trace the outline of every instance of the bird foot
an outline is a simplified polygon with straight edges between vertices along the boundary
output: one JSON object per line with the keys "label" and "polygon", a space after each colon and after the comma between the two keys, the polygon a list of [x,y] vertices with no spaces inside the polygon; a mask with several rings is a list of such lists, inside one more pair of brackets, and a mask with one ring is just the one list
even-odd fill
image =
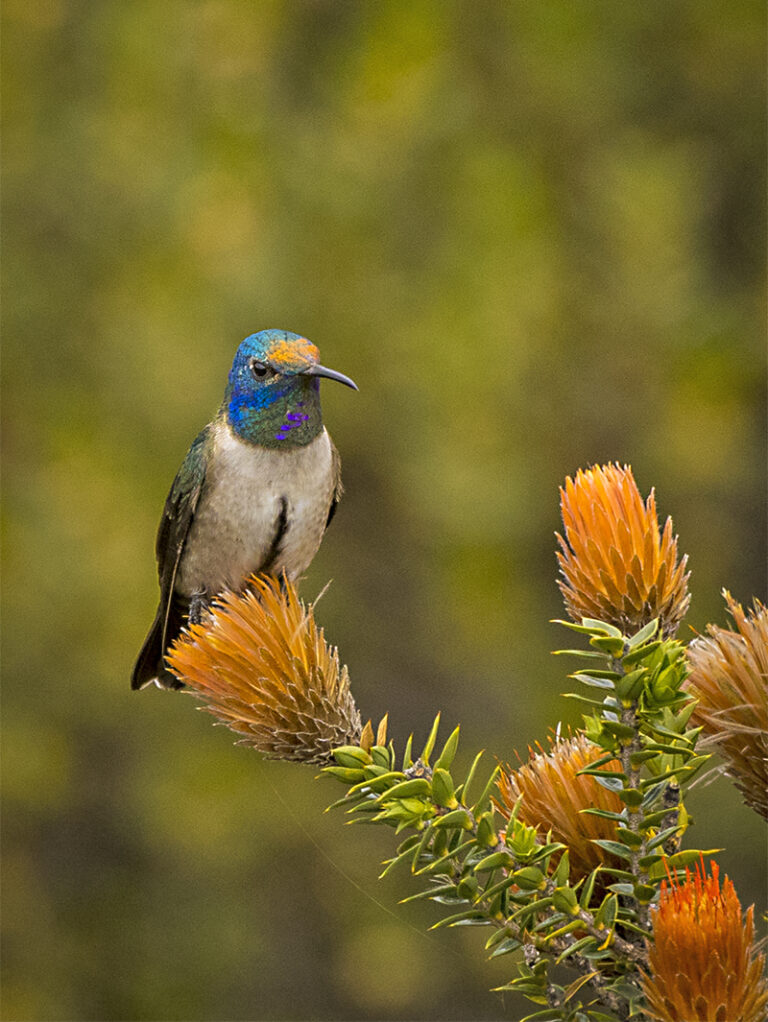
{"label": "bird foot", "polygon": [[205,591],[201,591],[191,595],[188,617],[189,625],[200,624],[209,616],[211,603]]}

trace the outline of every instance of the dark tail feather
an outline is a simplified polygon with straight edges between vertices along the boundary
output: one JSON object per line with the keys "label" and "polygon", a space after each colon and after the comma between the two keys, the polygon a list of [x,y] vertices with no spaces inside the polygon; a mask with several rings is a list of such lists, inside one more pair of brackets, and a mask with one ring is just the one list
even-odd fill
{"label": "dark tail feather", "polygon": [[165,607],[161,604],[134,666],[131,679],[131,687],[135,690],[143,688],[153,682],[166,689],[180,689],[185,687],[165,666],[165,648],[179,635],[183,621],[183,615],[179,607],[172,601],[168,619],[168,625],[166,631],[166,647],[163,644],[163,635],[165,616]]}

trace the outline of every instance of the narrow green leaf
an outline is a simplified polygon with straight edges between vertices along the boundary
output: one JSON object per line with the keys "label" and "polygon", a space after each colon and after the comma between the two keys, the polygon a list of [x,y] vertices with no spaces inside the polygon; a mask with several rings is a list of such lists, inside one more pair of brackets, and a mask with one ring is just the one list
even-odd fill
{"label": "narrow green leaf", "polygon": [[592,897],[597,876],[601,869],[601,867],[596,867],[589,875],[586,880],[579,899],[581,907],[586,909],[588,907]]}
{"label": "narrow green leaf", "polygon": [[636,850],[642,846],[644,839],[643,835],[624,827],[617,827],[616,834],[630,849]]}
{"label": "narrow green leaf", "polygon": [[617,638],[624,638],[621,630],[612,624],[594,619],[584,617],[581,620],[582,627],[590,629],[595,633],[600,633]]}
{"label": "narrow green leaf", "polygon": [[555,940],[564,935],[579,930],[583,930],[584,923],[580,920],[576,919],[571,921],[549,933],[545,936],[547,941]]}
{"label": "narrow green leaf", "polygon": [[632,855],[631,849],[625,844],[610,840],[602,839],[591,839],[591,843],[596,844],[604,850],[623,859],[630,860]]}
{"label": "narrow green leaf", "polygon": [[579,810],[579,815],[591,815],[611,820],[615,822],[626,822],[626,815],[623,813],[618,813],[601,809],[587,808]]}
{"label": "narrow green leaf", "polygon": [[426,743],[420,757],[423,762],[428,765],[430,756],[434,747],[439,727],[441,713],[438,713],[435,718],[429,735]]}
{"label": "narrow green leaf", "polygon": [[542,859],[548,859],[557,852],[566,850],[567,846],[558,842],[552,842],[539,847],[529,858],[529,864],[533,864],[534,862],[538,862]]}
{"label": "narrow green leaf", "polygon": [[[625,783],[628,780],[627,775],[620,771],[608,771],[600,769],[596,769],[593,764],[588,767],[583,768],[577,772],[579,776],[583,775],[592,776],[605,779],[605,778],[616,779]],[[615,755],[609,754],[608,759],[615,759]]]}
{"label": "narrow green leaf", "polygon": [[492,847],[496,844],[498,839],[494,822],[494,816],[493,812],[487,812],[480,817],[477,821],[477,827],[476,834],[479,847]]}
{"label": "narrow green leaf", "polygon": [[440,883],[417,893],[399,900],[398,904],[404,904],[421,900],[429,900],[437,896],[456,891],[456,886],[452,883]]}
{"label": "narrow green leaf", "polygon": [[649,852],[661,845],[676,833],[679,828],[679,824],[676,824],[661,831],[650,840],[648,842],[646,846],[648,852]]}
{"label": "narrow green leaf", "polygon": [[655,753],[663,753],[671,755],[680,756],[690,759],[694,754],[693,750],[687,743],[683,744],[678,744],[655,742],[645,745],[646,749]]}
{"label": "narrow green leaf", "polygon": [[330,804],[324,811],[329,812],[334,809],[356,804],[367,797],[362,793],[357,793],[352,795],[348,794]]}
{"label": "narrow green leaf", "polygon": [[322,773],[329,775],[347,784],[353,785],[362,780],[365,776],[364,772],[362,768],[353,768],[345,766],[327,766],[322,769]]}
{"label": "narrow green leaf", "polygon": [[651,640],[658,630],[659,619],[656,617],[627,639],[627,643],[631,650]]}
{"label": "narrow green leaf", "polygon": [[407,770],[413,765],[412,754],[413,734],[410,734],[407,740],[403,757],[403,771]]}
{"label": "narrow green leaf", "polygon": [[483,896],[490,899],[517,884],[513,875],[509,874],[501,880],[489,887],[483,890]]}
{"label": "narrow green leaf", "polygon": [[639,786],[641,790],[646,791],[663,781],[676,777],[689,768],[682,765],[681,766],[668,769],[661,773],[641,780]]}
{"label": "narrow green leaf", "polygon": [[471,909],[443,918],[429,928],[433,930],[445,927],[451,927],[470,920],[481,920],[485,923],[489,923],[485,911],[481,909]]}
{"label": "narrow green leaf", "polygon": [[371,758],[365,750],[357,746],[340,746],[332,750],[332,754],[338,765],[346,767],[355,768],[359,769],[361,765],[366,765],[371,762]]}
{"label": "narrow green leaf", "polygon": [[514,860],[510,853],[504,850],[501,850],[484,857],[472,868],[475,873],[490,871],[501,867],[506,868],[510,868],[514,864]]}
{"label": "narrow green leaf", "polygon": [[599,928],[611,929],[615,924],[618,913],[618,897],[614,892],[606,896],[597,912],[595,916],[595,924]]}
{"label": "narrow green leaf", "polygon": [[455,794],[453,780],[447,769],[436,766],[433,772],[431,789],[433,801],[440,807],[453,809],[457,807],[458,803]]}
{"label": "narrow green leaf", "polygon": [[623,637],[603,636],[593,636],[589,641],[594,648],[601,650],[613,657],[618,658],[623,655],[625,648],[625,642]]}
{"label": "narrow green leaf", "polygon": [[386,876],[397,866],[401,863],[413,857],[413,848],[409,847],[385,863],[385,868],[379,875],[379,879],[382,879]]}
{"label": "narrow green leaf", "polygon": [[375,764],[387,771],[391,770],[393,766],[389,749],[383,746],[373,746],[370,752],[370,756]]}
{"label": "narrow green leaf", "polygon": [[490,950],[497,945],[510,936],[508,929],[504,926],[502,926],[491,935],[486,942],[484,948],[486,950]]}
{"label": "narrow green leaf", "polygon": [[380,794],[376,802],[380,804],[387,801],[409,798],[416,796],[429,795],[431,790],[430,782],[425,778],[413,778],[397,783]]}
{"label": "narrow green leaf", "polygon": [[484,750],[480,750],[475,757],[466,778],[461,787],[461,800],[464,805],[468,805],[468,792],[473,780],[480,761],[484,753]]}
{"label": "narrow green leaf", "polygon": [[645,750],[640,750],[631,754],[630,759],[630,763],[633,768],[636,768],[640,766],[644,763],[652,759],[656,758],[656,752]]}
{"label": "narrow green leaf", "polygon": [[582,773],[590,769],[600,768],[615,759],[615,754],[612,752],[606,752],[596,759],[591,762],[589,767],[578,772]]}
{"label": "narrow green leaf", "polygon": [[603,728],[610,734],[619,739],[632,739],[636,732],[635,728],[617,721],[607,720],[603,720]]}
{"label": "narrow green leaf", "polygon": [[350,795],[367,788],[373,791],[378,792],[404,779],[404,774],[399,771],[392,771],[372,778],[367,779],[353,786],[348,793]]}
{"label": "narrow green leaf", "polygon": [[616,684],[616,694],[619,699],[630,702],[638,698],[645,682],[648,672],[646,668],[640,668],[636,670],[628,673]]}
{"label": "narrow green leaf", "polygon": [[435,765],[435,769],[449,770],[455,756],[458,747],[460,727],[457,726],[447,740]]}
{"label": "narrow green leaf", "polygon": [[616,687],[613,680],[606,678],[597,677],[591,674],[581,673],[575,673],[568,676],[572,679],[578,681],[587,686],[611,691]]}
{"label": "narrow green leaf", "polygon": [[633,882],[635,878],[632,873],[626,870],[613,867],[602,866],[600,870],[610,876],[615,877],[623,881]]}
{"label": "narrow green leaf", "polygon": [[439,874],[442,869],[452,863],[453,860],[458,858],[462,853],[471,847],[475,846],[475,839],[470,839],[437,859],[414,871],[415,876]]}
{"label": "narrow green leaf", "polygon": [[572,888],[565,886],[557,886],[551,894],[555,908],[566,915],[575,915],[578,911],[578,901],[575,893]]}
{"label": "narrow green leaf", "polygon": [[553,875],[553,881],[559,888],[566,884],[570,874],[569,853],[566,849],[561,856],[557,866]]}
{"label": "narrow green leaf", "polygon": [[673,854],[665,858],[667,863],[671,868],[678,868],[687,866],[699,861],[701,857],[716,854],[723,849],[714,849],[704,850],[688,849]]}
{"label": "narrow green leaf", "polygon": [[545,877],[542,871],[538,867],[532,866],[528,866],[514,871],[513,875],[518,886],[525,890],[542,890],[545,883]]}
{"label": "narrow green leaf", "polygon": [[524,905],[513,913],[506,921],[510,924],[515,923],[522,928],[525,924],[524,920],[527,915],[534,915],[543,911],[552,905],[552,900],[549,896],[531,902]]}
{"label": "narrow green leaf", "polygon": [[626,918],[622,918],[621,923],[622,927],[630,930],[633,932],[637,933],[647,939],[652,939],[652,933],[644,929]]}
{"label": "narrow green leaf", "polygon": [[455,827],[465,830],[469,829],[472,825],[472,821],[470,816],[466,809],[460,807],[443,815],[438,817],[433,821],[433,825],[436,829],[441,828],[450,828]]}
{"label": "narrow green leaf", "polygon": [[591,947],[597,948],[599,943],[595,937],[591,936],[585,936],[571,944],[556,958],[556,964],[559,964],[572,954],[581,952],[583,949]]}
{"label": "narrow green leaf", "polygon": [[484,789],[476,803],[472,806],[473,812],[477,815],[487,810],[490,805],[490,795],[496,781],[499,772],[501,768],[498,764],[492,772]]}
{"label": "narrow green leaf", "polygon": [[638,863],[642,868],[646,869],[661,861],[664,857],[659,853],[653,853],[642,856],[638,859]]}
{"label": "narrow green leaf", "polygon": [[649,904],[653,899],[657,892],[655,887],[648,885],[638,883],[634,887],[633,893],[638,902],[643,905]]}
{"label": "narrow green leaf", "polygon": [[630,897],[634,896],[634,885],[631,883],[616,883],[614,884],[608,885],[608,890],[620,895],[627,897]]}
{"label": "narrow green leaf", "polygon": [[560,656],[561,655],[569,655],[581,658],[598,660],[603,662],[607,659],[604,653],[595,650],[564,649],[552,651],[552,655]]}
{"label": "narrow green leaf", "polygon": [[602,711],[605,707],[605,704],[603,700],[592,699],[580,693],[566,692],[561,693],[563,698],[574,700],[584,705],[596,708]]}
{"label": "narrow green leaf", "polygon": [[[490,956],[491,959],[505,955],[519,950],[522,945],[520,941],[513,937],[507,937],[496,946]],[[506,931],[501,931],[499,932],[503,933]]]}
{"label": "narrow green leaf", "polygon": [[609,634],[606,629],[614,626],[605,626],[598,622],[585,623],[591,619],[583,619],[581,624],[561,619],[552,619],[550,623],[558,624],[580,634],[592,635],[597,634]]}
{"label": "narrow green leaf", "polygon": [[655,734],[674,740],[679,740],[681,736],[680,732],[675,731],[658,724],[654,721],[651,726],[654,733]]}
{"label": "narrow green leaf", "polygon": [[420,842],[421,838],[421,834],[414,834],[405,839],[398,847],[396,851],[398,854],[409,849],[414,849]]}

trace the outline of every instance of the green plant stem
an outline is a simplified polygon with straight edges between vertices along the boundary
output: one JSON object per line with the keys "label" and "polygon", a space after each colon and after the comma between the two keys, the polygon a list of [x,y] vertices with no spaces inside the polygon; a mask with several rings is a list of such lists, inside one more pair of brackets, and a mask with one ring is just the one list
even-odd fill
{"label": "green plant stem", "polygon": [[[632,755],[642,750],[637,711],[637,702],[633,701],[630,706],[623,709],[621,715],[621,723],[633,729],[634,735],[630,742],[622,744],[620,755],[623,773],[628,777],[627,787],[637,789],[640,783],[641,775],[640,769],[632,766]],[[628,813],[627,828],[639,837],[641,842],[637,849],[632,849],[630,856],[630,870],[637,883],[648,884],[648,875],[646,870],[640,866],[639,860],[647,855],[646,831],[642,828],[645,818],[644,808],[640,805],[630,809]],[[647,930],[650,926],[649,907],[635,899],[638,925]]]}

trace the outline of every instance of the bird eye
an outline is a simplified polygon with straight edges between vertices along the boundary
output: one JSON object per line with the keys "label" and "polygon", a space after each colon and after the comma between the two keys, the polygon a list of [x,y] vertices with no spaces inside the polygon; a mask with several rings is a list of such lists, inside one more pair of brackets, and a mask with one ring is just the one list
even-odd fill
{"label": "bird eye", "polygon": [[250,360],[249,366],[252,373],[257,379],[263,379],[274,374],[274,370],[266,364],[254,358]]}

